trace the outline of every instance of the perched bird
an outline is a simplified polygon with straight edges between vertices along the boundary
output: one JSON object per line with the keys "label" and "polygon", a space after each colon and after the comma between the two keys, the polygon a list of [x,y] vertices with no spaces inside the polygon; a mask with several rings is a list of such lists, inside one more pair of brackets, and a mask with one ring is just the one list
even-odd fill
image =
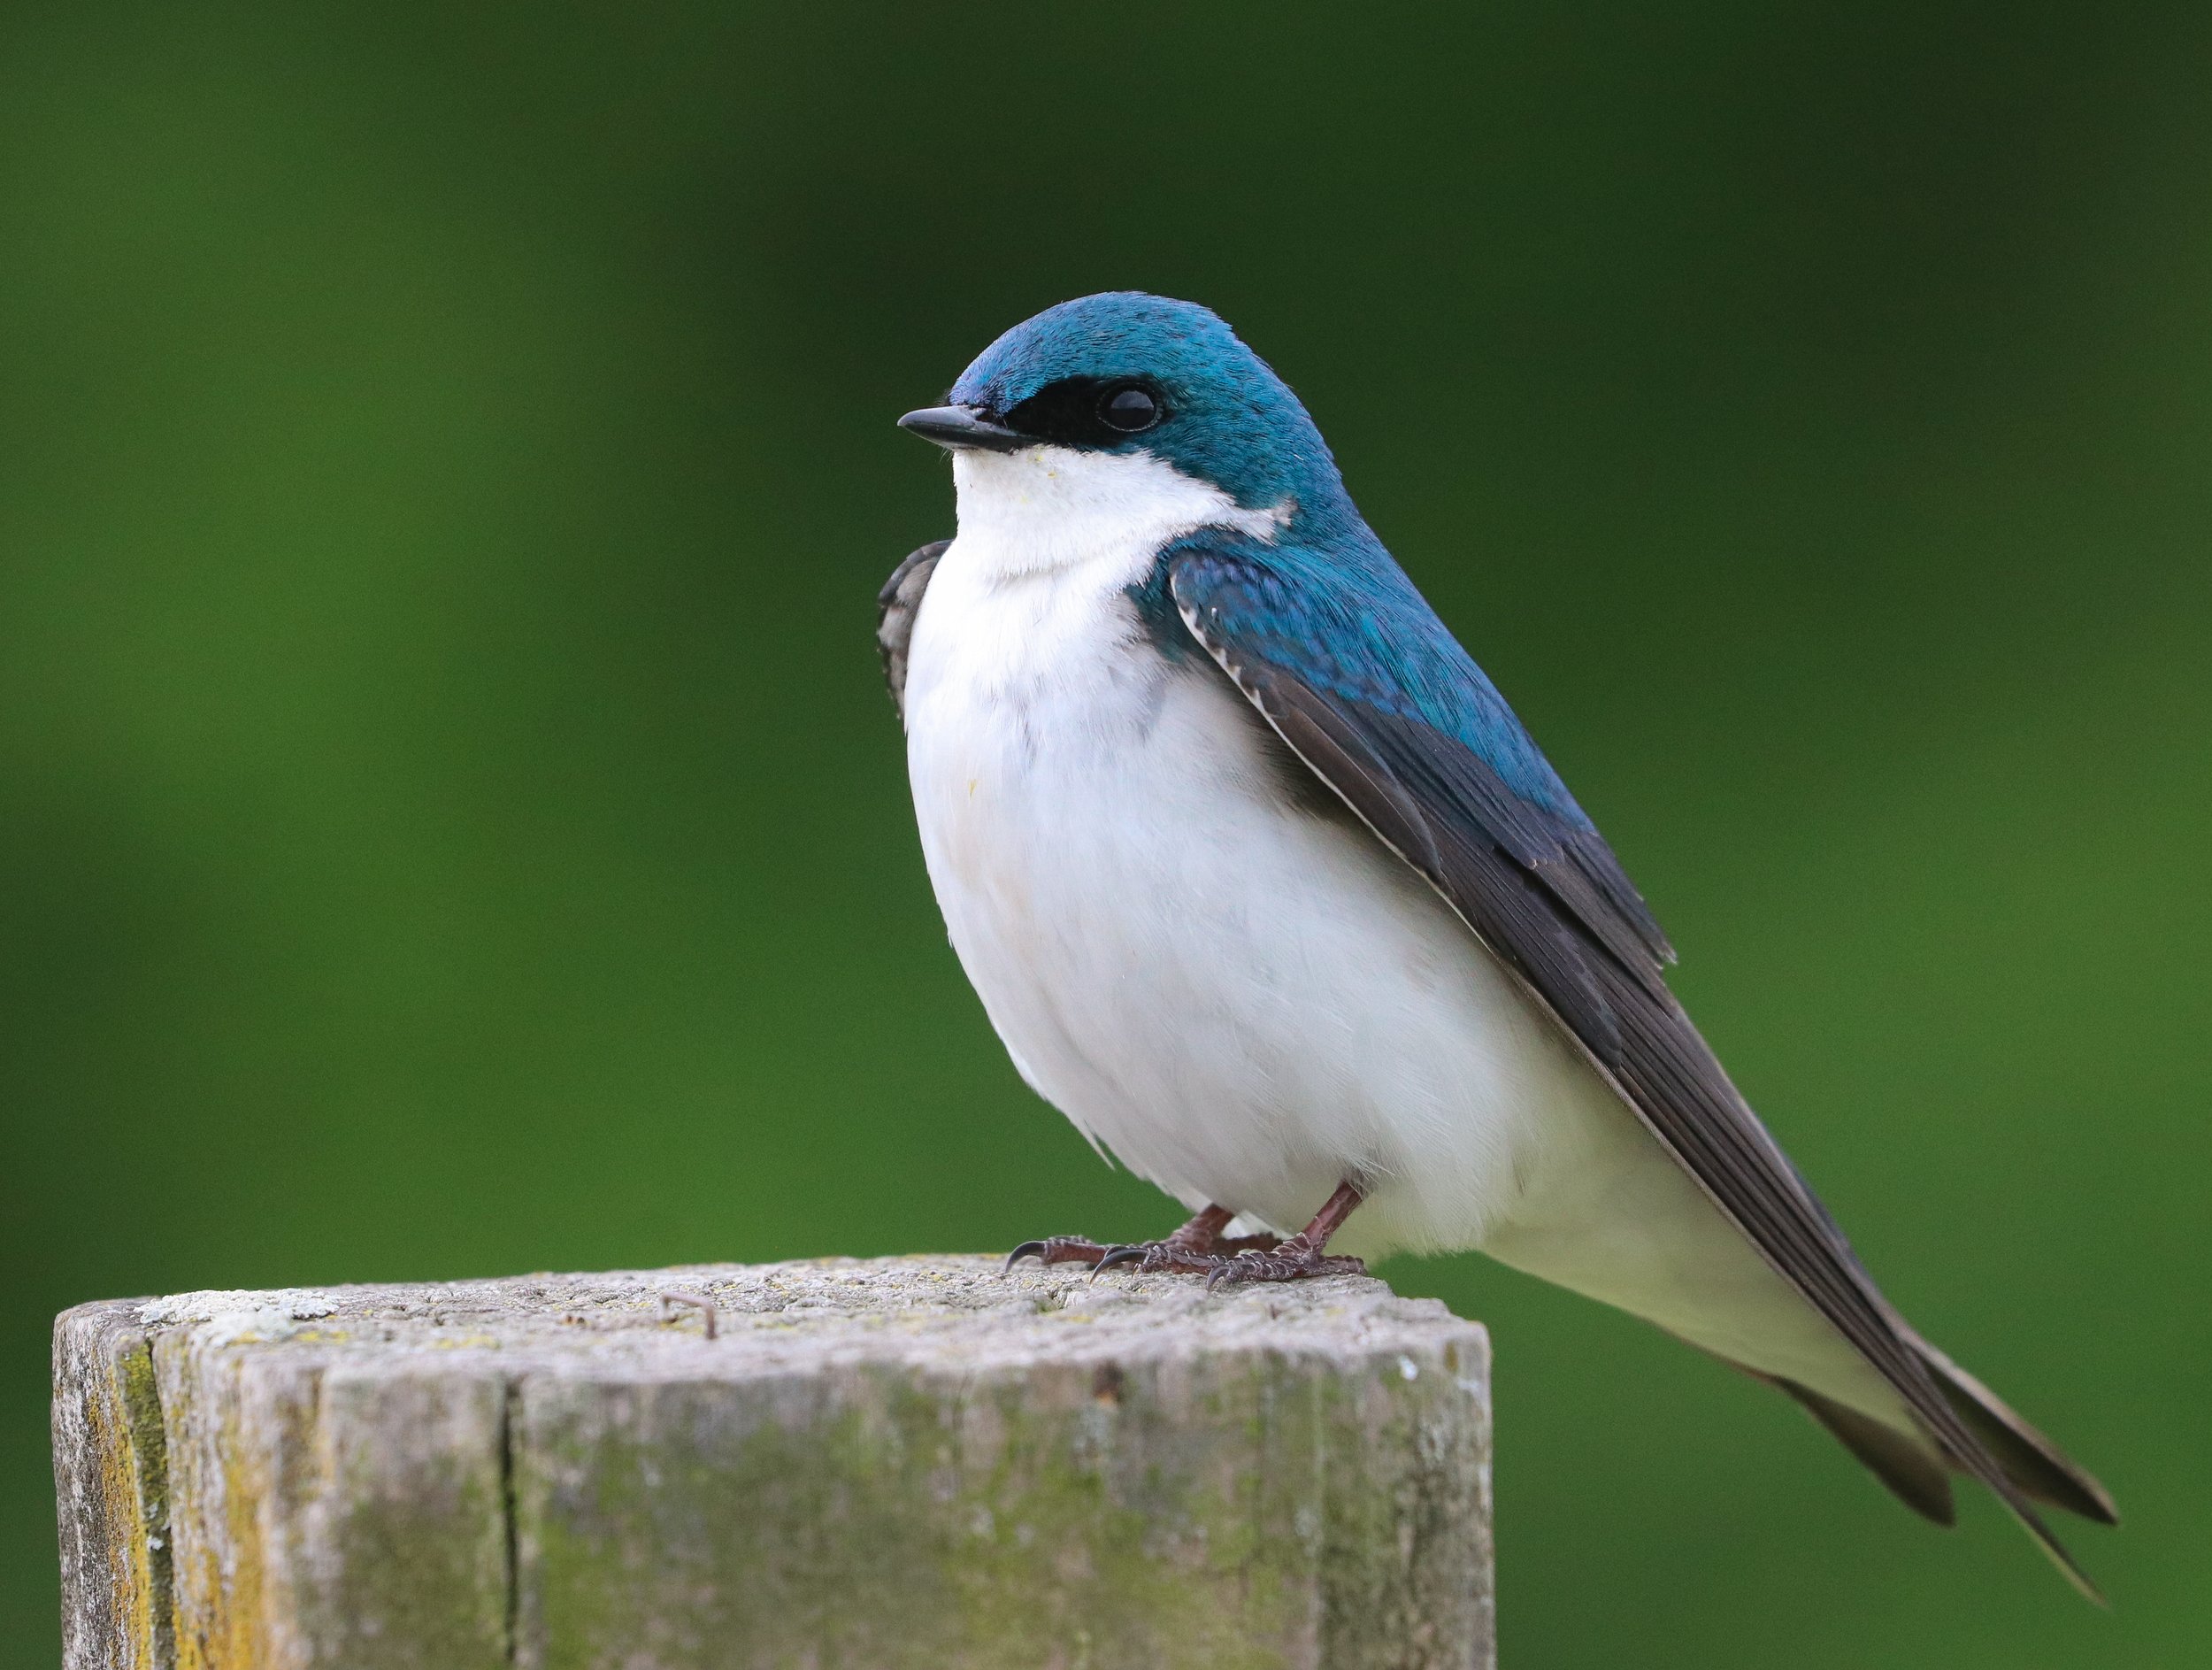
{"label": "perched bird", "polygon": [[903,721],[921,844],[954,948],[1020,1074],[1090,1139],[1196,1214],[1164,1242],[1113,1247],[1071,1235],[1025,1244],[1012,1256],[1272,1281],[1361,1269],[1358,1256],[1469,1249],[1644,1318],[1791,1395],[1912,1508],[1949,1524],[1953,1471],[1995,1491],[2078,1585],[2095,1592],[2035,1511],[2039,1501],[2109,1524],[2116,1509],[2098,1481],[1915,1331],[1884,1297],[1667,988],[1670,943],[1619,862],[1487,677],[1455,639],[1359,515],[1319,431],[1291,389],[1210,310],[1141,293],[1103,293],[1054,307],[1002,335],[960,377],[947,403],[899,420],[952,454],[958,535],[913,553],[883,589],[879,643]]}

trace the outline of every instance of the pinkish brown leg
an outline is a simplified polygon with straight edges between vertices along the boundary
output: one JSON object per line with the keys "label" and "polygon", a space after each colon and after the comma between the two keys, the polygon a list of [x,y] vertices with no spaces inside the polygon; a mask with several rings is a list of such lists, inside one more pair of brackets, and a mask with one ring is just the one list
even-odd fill
{"label": "pinkish brown leg", "polygon": [[1208,1291],[1222,1285],[1244,1281],[1280,1281],[1330,1275],[1366,1274],[1363,1261],[1356,1258],[1325,1255],[1327,1242],[1365,1197],[1356,1182],[1342,1182],[1304,1229],[1272,1249],[1243,1251],[1232,1257],[1217,1258],[1208,1275]]}
{"label": "pinkish brown leg", "polygon": [[1066,1262],[1086,1264],[1095,1270],[1137,1263],[1145,1273],[1174,1269],[1199,1272],[1213,1269],[1222,1251],[1271,1250],[1280,1244],[1275,1236],[1259,1235],[1224,1239],[1220,1233],[1235,1215],[1230,1209],[1210,1204],[1164,1239],[1152,1243],[1106,1247],[1080,1236],[1056,1236],[1022,1243],[1007,1257],[1007,1268],[1025,1257],[1034,1257],[1046,1265]]}

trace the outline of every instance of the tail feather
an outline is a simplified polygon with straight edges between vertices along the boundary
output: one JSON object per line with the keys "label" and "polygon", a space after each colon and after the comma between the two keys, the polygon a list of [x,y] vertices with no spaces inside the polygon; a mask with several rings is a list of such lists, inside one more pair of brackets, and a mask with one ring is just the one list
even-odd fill
{"label": "tail feather", "polygon": [[1949,1528],[1956,1521],[1948,1468],[1939,1452],[1923,1435],[1903,1432],[1788,1380],[1762,1376],[1795,1400],[1906,1505],[1932,1522]]}
{"label": "tail feather", "polygon": [[2109,1600],[2061,1541],[2021,1496],[2001,1494],[2007,1508],[2028,1533],[2054,1566],[2083,1597],[2100,1607],[2109,1607]]}
{"label": "tail feather", "polygon": [[1985,1453],[1978,1459],[1951,1455],[1923,1428],[1905,1432],[1802,1386],[1723,1357],[1720,1360],[1788,1394],[1909,1508],[1947,1528],[1955,1520],[1949,1471],[1981,1476],[2072,1586],[2099,1606],[2108,1605],[2103,1594],[2035,1510],[2034,1501],[2046,1502],[2109,1526],[2118,1523],[2117,1510],[2102,1485],[1973,1377],[1916,1335],[1907,1335],[1937,1385]]}
{"label": "tail feather", "polygon": [[2028,1497],[2108,1526],[2120,1522],[2116,1505],[2101,1483],[1997,1397],[1988,1387],[1926,1342],[1916,1337],[1911,1342],[1927,1364],[1947,1401],[2000,1463],[2007,1477]]}

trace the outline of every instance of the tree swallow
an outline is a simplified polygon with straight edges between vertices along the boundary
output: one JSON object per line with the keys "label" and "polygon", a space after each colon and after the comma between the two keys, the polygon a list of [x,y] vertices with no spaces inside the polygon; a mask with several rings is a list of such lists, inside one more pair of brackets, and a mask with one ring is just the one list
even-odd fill
{"label": "tree swallow", "polygon": [[1022,1077],[1086,1135],[1196,1214],[1164,1242],[1111,1247],[1066,1235],[1025,1244],[1012,1256],[1267,1281],[1360,1270],[1362,1256],[1470,1249],[1643,1318],[1790,1395],[1912,1509],[1948,1525],[1953,1471],[1989,1487],[2085,1592],[2096,1592],[2037,1513],[2037,1502],[2116,1523],[2100,1482],[1908,1325],[1728,1077],[1663,981],[1671,945],[1619,862],[1501,696],[1362,519],[1320,433],[1293,391],[1210,310],[1141,293],[1104,293],[1056,306],[1002,335],[961,376],[945,404],[899,419],[952,455],[958,536],[914,552],[883,589],[879,644],[902,719],[923,853],[956,951]]}

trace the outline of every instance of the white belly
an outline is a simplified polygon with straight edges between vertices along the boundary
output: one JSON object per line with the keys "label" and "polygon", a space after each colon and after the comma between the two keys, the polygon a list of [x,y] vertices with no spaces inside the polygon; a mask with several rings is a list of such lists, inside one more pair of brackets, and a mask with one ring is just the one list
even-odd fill
{"label": "white belly", "polygon": [[1191,1208],[1215,1203],[1286,1234],[1302,1225],[1342,1180],[1360,1180],[1369,1196],[1332,1245],[1362,1255],[1471,1247],[1645,1316],[1729,1356],[1862,1402],[1870,1396],[1852,1355],[1711,1205],[1535,1004],[1424,881],[1356,824],[1291,804],[1258,715],[1194,645],[1178,658],[1150,645],[1125,593],[1160,539],[1156,527],[1033,562],[1006,547],[1020,519],[971,515],[975,472],[1012,470],[1018,460],[962,456],[962,532],[939,564],[915,626],[905,694],[910,769],[925,858],[955,949],[1022,1075],[1094,1141]]}
{"label": "white belly", "polygon": [[[1209,665],[1173,669],[1145,650],[1103,643],[1088,668],[1059,662],[1049,696],[1015,707],[955,674],[920,693],[910,673],[910,760],[925,852],[956,950],[1025,1077],[1088,1135],[1192,1208],[1215,1201],[1286,1231],[1300,1227],[1347,1176],[1369,1180],[1373,1196],[1343,1235],[1347,1249],[1471,1244],[1512,1184],[1514,1166],[1575,1070],[1564,1050],[1420,880],[1360,830],[1285,808],[1242,700]],[[927,619],[947,575],[941,564],[916,641],[916,668],[931,659]]]}

